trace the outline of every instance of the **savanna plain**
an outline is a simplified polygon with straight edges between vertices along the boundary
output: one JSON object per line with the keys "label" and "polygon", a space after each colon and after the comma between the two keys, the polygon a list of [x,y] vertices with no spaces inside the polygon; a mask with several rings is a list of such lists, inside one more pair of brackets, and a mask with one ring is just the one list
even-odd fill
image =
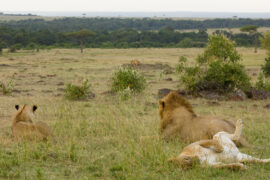
{"label": "savanna plain", "polygon": [[[4,82],[12,80],[14,87],[12,94],[8,96],[0,93],[0,179],[7,179],[143,179],[258,179],[270,179],[270,164],[248,164],[245,172],[195,167],[191,170],[182,170],[167,162],[168,158],[178,155],[186,144],[178,140],[168,142],[150,137],[141,140],[141,137],[158,135],[160,121],[158,113],[157,95],[158,89],[163,88],[178,89],[181,85],[178,80],[178,76],[174,72],[180,56],[186,56],[190,63],[194,63],[197,54],[202,53],[203,49],[192,48],[188,49],[150,49],[85,49],[82,55],[78,49],[61,49],[41,50],[37,52],[23,50],[15,53],[8,53],[4,51],[0,58],[0,80]],[[263,147],[263,149],[241,148],[240,151],[262,158],[270,158],[270,136],[269,132],[270,126],[270,114],[268,109],[264,107],[270,100],[221,101],[217,104],[205,99],[191,97],[190,101],[198,115],[213,115],[235,119],[242,118],[244,122],[244,135],[250,144]],[[51,127],[53,135],[47,142],[17,142],[13,140],[11,130],[12,116],[16,111],[15,104],[34,104],[38,106],[36,113],[35,121],[40,120],[46,122]],[[110,90],[110,79],[117,68],[124,64],[128,64],[134,59],[138,60],[143,64],[148,64],[137,69],[146,75],[147,87],[143,93],[133,96],[127,100],[123,100],[117,96],[106,92]],[[96,96],[95,98],[82,101],[71,101],[64,98],[64,88],[69,83],[74,83],[81,78],[88,79],[91,84],[91,89]],[[242,55],[242,61],[250,77],[255,81],[266,56],[266,52],[260,49],[255,55],[252,48],[237,48]],[[172,72],[168,73],[168,66],[171,67]],[[172,78],[172,81],[167,81],[166,78]]]}

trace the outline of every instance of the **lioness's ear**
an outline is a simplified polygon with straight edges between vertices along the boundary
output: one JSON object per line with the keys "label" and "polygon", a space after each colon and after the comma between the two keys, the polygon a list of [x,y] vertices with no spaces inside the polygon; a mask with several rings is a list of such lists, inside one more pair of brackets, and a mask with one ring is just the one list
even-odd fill
{"label": "lioness's ear", "polygon": [[37,106],[35,104],[33,107],[33,112],[35,112],[37,108]]}
{"label": "lioness's ear", "polygon": [[165,102],[161,100],[159,100],[159,105],[162,106],[163,109],[165,106]]}
{"label": "lioness's ear", "polygon": [[18,111],[19,108],[19,105],[15,105],[15,107]]}

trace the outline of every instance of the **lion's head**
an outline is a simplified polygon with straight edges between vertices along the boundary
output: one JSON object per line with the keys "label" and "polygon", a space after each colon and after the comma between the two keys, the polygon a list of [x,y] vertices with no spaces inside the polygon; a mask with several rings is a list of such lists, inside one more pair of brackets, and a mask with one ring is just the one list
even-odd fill
{"label": "lion's head", "polygon": [[14,118],[14,121],[13,122],[15,123],[20,121],[32,123],[32,121],[34,118],[34,113],[37,109],[37,106],[36,105],[30,106],[26,104],[20,107],[19,105],[15,105],[15,107],[17,110],[17,112]]}
{"label": "lion's head", "polygon": [[168,161],[173,163],[179,167],[179,168],[184,169],[189,169],[193,167],[197,164],[199,164],[199,160],[198,157],[194,156],[183,155],[181,154],[180,156],[176,158],[172,158],[168,160]]}
{"label": "lion's head", "polygon": [[159,104],[159,114],[161,119],[163,118],[164,112],[168,112],[172,111],[177,108],[182,107],[186,108],[192,115],[196,116],[194,112],[191,104],[177,93],[178,92],[172,91],[170,93],[158,102]]}

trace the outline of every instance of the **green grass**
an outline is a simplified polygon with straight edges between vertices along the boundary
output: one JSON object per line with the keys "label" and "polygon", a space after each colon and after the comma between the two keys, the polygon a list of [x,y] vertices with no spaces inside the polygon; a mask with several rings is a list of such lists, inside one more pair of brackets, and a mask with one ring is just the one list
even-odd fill
{"label": "green grass", "polygon": [[[183,171],[166,162],[169,157],[178,155],[186,144],[178,140],[171,142],[165,142],[149,138],[140,141],[141,136],[157,135],[160,121],[158,114],[157,97],[157,89],[166,87],[176,89],[178,84],[176,74],[164,74],[160,76],[162,69],[142,69],[142,73],[146,74],[147,84],[146,91],[125,101],[121,101],[119,97],[101,93],[110,89],[110,78],[116,68],[122,64],[129,63],[133,59],[137,59],[144,64],[151,64],[160,63],[167,64],[174,68],[178,61],[178,57],[185,54],[190,60],[194,60],[196,56],[202,49],[105,49],[86,49],[84,54],[80,53],[79,49],[66,49],[54,50],[42,50],[36,54],[23,52],[0,55],[0,80],[13,78],[15,92],[10,96],[0,95],[0,179],[148,179],[258,179],[270,179],[270,165],[248,164],[247,172],[234,172],[227,170],[205,169],[196,168],[192,170]],[[227,118],[231,117],[235,119],[242,118],[244,122],[244,133],[250,143],[255,145],[266,146],[270,141],[269,130],[270,126],[269,122],[270,116],[267,109],[263,108],[270,100],[254,101],[248,100],[244,102],[221,101],[219,106],[209,105],[208,100],[198,98],[189,99],[198,115],[210,114]],[[52,138],[46,143],[22,142],[24,143],[14,142],[11,137],[11,126],[12,116],[15,112],[14,104],[37,104],[36,120],[42,120],[49,124],[53,132]],[[63,89],[66,84],[75,82],[77,78],[87,78],[92,85],[93,92],[96,93],[96,98],[86,101],[69,101],[65,99]],[[243,54],[243,62],[249,70],[249,74],[258,73],[259,67],[264,61],[265,51],[259,50],[259,54],[253,54],[252,48],[248,49],[242,48],[238,50]],[[241,151],[257,157],[265,158],[270,157],[270,148],[261,150],[242,148]],[[167,77],[172,77],[174,81],[164,81]]]}

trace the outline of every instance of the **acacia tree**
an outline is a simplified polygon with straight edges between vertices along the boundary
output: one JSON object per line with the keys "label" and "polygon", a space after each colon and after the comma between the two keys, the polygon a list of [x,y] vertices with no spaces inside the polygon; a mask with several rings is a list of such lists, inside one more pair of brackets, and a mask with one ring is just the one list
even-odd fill
{"label": "acacia tree", "polygon": [[269,57],[270,55],[270,31],[266,31],[268,32],[264,33],[264,35],[260,40],[262,47],[263,48],[267,50],[268,52]]}
{"label": "acacia tree", "polygon": [[252,25],[246,25],[248,26],[244,26],[240,28],[240,31],[243,32],[248,32],[249,34],[253,34],[254,36],[254,53],[257,53],[258,35],[258,31],[257,33],[258,26]]}
{"label": "acacia tree", "polygon": [[83,53],[83,46],[86,39],[94,35],[95,35],[95,33],[86,29],[83,29],[77,32],[75,32],[67,33],[66,36],[76,39],[78,42],[79,40],[80,45],[81,53]]}

